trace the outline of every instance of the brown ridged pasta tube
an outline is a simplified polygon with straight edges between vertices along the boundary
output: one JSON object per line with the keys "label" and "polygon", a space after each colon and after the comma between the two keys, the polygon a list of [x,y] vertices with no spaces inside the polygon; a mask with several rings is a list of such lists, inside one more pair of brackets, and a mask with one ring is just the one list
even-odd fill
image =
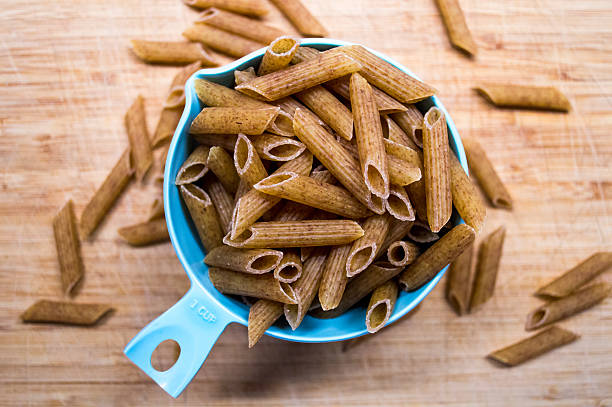
{"label": "brown ridged pasta tube", "polygon": [[196,141],[200,144],[212,147],[213,146],[218,146],[223,148],[229,151],[234,151],[236,141],[238,137],[237,135],[221,134],[201,134],[199,135],[191,135],[195,141]]}
{"label": "brown ridged pasta tube", "polygon": [[151,144],[153,148],[157,148],[171,140],[184,110],[180,108],[163,108],[160,114],[160,117]]}
{"label": "brown ridged pasta tube", "polygon": [[296,97],[315,113],[321,119],[340,136],[347,140],[351,140],[353,136],[353,117],[351,111],[330,92],[322,86],[318,85],[296,94]]}
{"label": "brown ridged pasta tube", "polygon": [[389,229],[387,235],[378,252],[378,257],[386,253],[390,245],[394,242],[399,240],[403,240],[412,228],[414,223],[410,221],[401,221],[394,219],[390,222]]}
{"label": "brown ridged pasta tube", "polygon": [[390,187],[390,192],[389,196],[385,201],[385,207],[389,214],[391,214],[396,219],[404,221],[415,221],[415,214],[404,186],[392,185]]}
{"label": "brown ridged pasta tube", "polygon": [[605,283],[597,283],[581,289],[569,295],[545,304],[537,308],[528,315],[526,321],[525,328],[528,332],[559,321],[572,316],[594,306],[605,299],[610,294],[612,287]]}
{"label": "brown ridged pasta tube", "polygon": [[197,61],[180,69],[178,73],[174,76],[163,107],[171,109],[180,107],[185,104],[185,96],[184,92],[186,83],[189,78],[202,67],[202,62]]}
{"label": "brown ridged pasta tube", "polygon": [[565,273],[548,284],[538,290],[536,294],[540,296],[555,297],[563,297],[570,294],[601,273],[612,266],[612,252],[602,252],[594,254]]}
{"label": "brown ridged pasta tube", "polygon": [[387,259],[393,266],[400,267],[406,266],[414,261],[420,253],[418,246],[406,241],[398,240],[390,244],[387,250]]}
{"label": "brown ridged pasta tube", "polygon": [[72,325],[95,325],[104,315],[113,310],[111,306],[104,304],[96,304],[78,303],[63,301],[39,300],[30,306],[21,316],[22,322],[51,323],[56,323]]}
{"label": "brown ridged pasta tube", "polygon": [[268,14],[269,10],[264,1],[262,0],[183,0],[185,4],[196,8],[205,9],[211,7],[215,7],[236,13],[254,17],[261,17]]}
{"label": "brown ridged pasta tube", "polygon": [[219,217],[219,222],[224,234],[228,233],[231,229],[231,221],[234,205],[234,199],[218,179],[211,179],[207,185],[207,190]]}
{"label": "brown ridged pasta tube", "polygon": [[484,224],[486,216],[486,208],[475,186],[468,177],[455,155],[449,153],[450,175],[452,201],[457,211],[468,225],[472,226],[477,233],[481,230]]}
{"label": "brown ridged pasta tube", "polygon": [[322,310],[327,311],[333,309],[338,306],[342,298],[348,279],[346,275],[346,262],[351,250],[352,244],[346,244],[332,247],[329,253],[323,268],[323,272],[318,295]]}
{"label": "brown ridged pasta tube", "polygon": [[[401,112],[406,110],[406,107],[390,96],[373,86],[372,87],[374,99],[380,114],[387,114]],[[346,76],[327,82],[324,86],[331,90],[346,100],[350,100],[350,77]]]}
{"label": "brown ridged pasta tube", "polygon": [[202,243],[207,252],[221,245],[223,237],[219,217],[209,195],[203,190],[194,184],[180,185],[180,193],[187,207]]}
{"label": "brown ridged pasta tube", "polygon": [[250,137],[254,147],[258,154],[264,159],[272,161],[279,161],[284,162],[292,160],[298,157],[304,152],[305,148],[304,144],[294,139],[272,135],[273,134],[265,133],[259,136],[254,136]]}
{"label": "brown ridged pasta tube", "polygon": [[401,274],[399,281],[405,291],[414,291],[435,277],[435,275],[464,251],[475,239],[475,232],[469,225],[461,224],[452,229],[430,247],[422,254]]}
{"label": "brown ridged pasta tube", "polygon": [[203,261],[210,266],[218,267],[250,274],[263,274],[274,270],[279,264],[283,257],[283,253],[277,250],[265,249],[239,249],[223,245],[215,248],[208,252]]}
{"label": "brown ridged pasta tube", "polygon": [[383,215],[375,215],[371,216],[364,221],[362,225],[364,232],[363,236],[355,241],[352,246],[346,263],[346,269],[347,277],[353,277],[367,268],[374,260],[379,252],[387,234],[390,226],[391,218],[387,213]]}
{"label": "brown ridged pasta tube", "polygon": [[237,189],[240,179],[235,167],[232,157],[222,148],[217,146],[214,146],[210,148],[206,163],[208,168],[213,172],[226,190],[234,194]]}
{"label": "brown ridged pasta tube", "polygon": [[505,228],[501,226],[484,239],[480,245],[479,249],[478,258],[474,280],[472,295],[470,306],[470,312],[475,311],[492,297],[494,292],[505,236]]}
{"label": "brown ridged pasta tube", "polygon": [[472,56],[476,55],[477,51],[477,47],[467,26],[464,15],[459,4],[458,0],[436,0],[436,3],[439,9],[451,43],[454,47]]}
{"label": "brown ridged pasta tube", "polygon": [[181,34],[191,41],[201,42],[212,49],[229,56],[239,58],[248,54],[261,48],[261,44],[257,42],[205,24],[195,24],[187,28],[187,29]]}
{"label": "brown ridged pasta tube", "polygon": [[301,34],[307,37],[324,37],[328,36],[328,32],[321,24],[308,10],[301,2],[300,0],[270,0],[287,18]]}
{"label": "brown ridged pasta tube", "polygon": [[209,278],[216,289],[225,294],[241,295],[285,303],[286,304],[293,304],[297,303],[297,298],[293,288],[288,284],[279,282],[270,274],[258,275],[248,274],[216,267],[209,267]]}
{"label": "brown ridged pasta tube", "polygon": [[449,268],[446,287],[446,300],[458,315],[463,315],[467,313],[469,309],[469,304],[472,288],[472,275],[471,271],[472,267],[473,249],[473,245],[470,245],[452,262]]}
{"label": "brown ridged pasta tube", "polygon": [[283,36],[272,41],[266,50],[258,68],[257,75],[262,76],[277,71],[286,67],[289,65],[299,45],[298,40],[287,36]]}
{"label": "brown ridged pasta tube", "polygon": [[489,83],[476,88],[475,89],[490,102],[499,107],[510,107],[567,112],[571,109],[571,105],[565,96],[555,87],[526,86],[506,84],[493,84]]}
{"label": "brown ridged pasta tube", "polygon": [[283,313],[283,303],[261,299],[252,305],[249,311],[248,322],[248,345],[250,349],[256,344],[266,331]]}
{"label": "brown ridged pasta tube", "polygon": [[197,23],[203,23],[238,35],[266,45],[271,43],[275,39],[286,34],[277,28],[265,24],[257,20],[219,9],[219,8],[212,7],[205,10],[198,16]]}
{"label": "brown ridged pasta tube", "polygon": [[299,279],[302,273],[303,267],[300,257],[296,249],[287,249],[284,253],[283,257],[280,262],[276,267],[274,271],[274,277],[282,282],[288,283],[292,283]]}
{"label": "brown ridged pasta tube", "polygon": [[[297,203],[298,202],[286,201],[279,210],[277,215],[274,220],[279,221],[290,221],[307,219],[316,210],[312,207],[308,206]],[[314,169],[310,176],[317,181],[333,184],[338,183],[328,170],[320,171]]]}
{"label": "brown ridged pasta tube", "polygon": [[157,41],[135,40],[131,40],[132,48],[135,54],[142,60],[149,63],[155,63],[177,65],[189,64],[198,61],[204,66],[217,66],[218,64],[207,51],[203,48],[202,44],[190,42]]}
{"label": "brown ridged pasta tube", "polygon": [[190,184],[202,178],[208,171],[207,161],[210,149],[205,146],[198,146],[187,158],[179,169],[175,180],[175,184],[178,185]]}
{"label": "brown ridged pasta tube", "polygon": [[141,223],[134,225],[121,228],[118,230],[118,234],[131,246],[144,246],[162,242],[169,241],[169,235],[167,229],[165,218],[160,218],[154,220]]}
{"label": "brown ridged pasta tube", "polygon": [[277,117],[280,109],[277,107],[271,107],[263,109],[252,109],[229,107],[209,107],[203,109],[193,121],[190,127],[190,133],[195,134],[213,134],[217,133],[228,134],[234,134],[243,133],[247,135],[258,135],[263,133]]}
{"label": "brown ridged pasta tube", "polygon": [[246,69],[241,71],[239,70],[234,71],[234,73],[235,85],[239,85],[242,83],[247,82],[255,78],[258,75],[256,75],[254,67],[250,67]]}
{"label": "brown ridged pasta tube", "polygon": [[68,296],[79,281],[80,281],[84,274],[84,265],[82,260],[80,240],[73,206],[73,202],[69,200],[56,215],[53,220],[53,229],[56,247],[57,255],[60,267],[60,274],[62,286],[62,291]]}
{"label": "brown ridged pasta tube", "polygon": [[373,290],[367,309],[365,321],[366,323],[366,327],[369,333],[375,333],[385,326],[393,311],[398,295],[398,285],[396,281],[391,280]]}
{"label": "brown ridged pasta tube", "polygon": [[406,133],[391,117],[385,115],[381,117],[381,122],[383,129],[383,136],[388,140],[412,149],[416,151],[420,149],[420,148]]}
{"label": "brown ridged pasta tube", "polygon": [[414,222],[413,226],[407,234],[410,239],[415,242],[420,243],[428,243],[433,242],[439,239],[438,234],[431,232],[428,225],[425,223],[418,220]]}
{"label": "brown ridged pasta tube", "polygon": [[135,171],[136,180],[142,181],[151,166],[153,161],[153,157],[146,122],[146,118],[144,110],[144,99],[139,95],[133,103],[125,115],[124,121],[128,136],[130,147],[132,160]]}

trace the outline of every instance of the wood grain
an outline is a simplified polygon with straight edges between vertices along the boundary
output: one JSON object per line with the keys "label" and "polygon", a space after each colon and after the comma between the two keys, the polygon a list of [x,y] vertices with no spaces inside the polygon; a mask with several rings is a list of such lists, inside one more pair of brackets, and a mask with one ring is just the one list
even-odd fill
{"label": "wood grain", "polygon": [[[127,145],[122,116],[139,92],[145,96],[149,127],[156,123],[167,87],[178,68],[147,66],[129,52],[129,38],[176,40],[198,14],[177,0],[146,2],[110,0],[2,1],[0,9],[0,214],[0,383],[3,405],[216,405],[233,406],[342,405],[550,406],[603,406],[612,404],[612,300],[608,301],[562,324],[583,337],[578,342],[514,369],[500,369],[483,358],[489,352],[527,336],[523,329],[525,314],[541,302],[531,295],[537,288],[596,251],[609,250],[612,245],[612,28],[612,3],[604,0],[460,1],[480,52],[473,61],[451,48],[434,1],[366,0],[303,0],[306,5],[331,32],[330,36],[367,45],[397,59],[439,90],[439,95],[462,134],[479,139],[516,202],[513,212],[490,209],[483,236],[503,223],[508,229],[495,296],[476,314],[458,318],[443,300],[443,283],[438,286],[413,318],[343,354],[340,344],[295,344],[264,337],[252,351],[247,349],[246,327],[232,326],[224,333],[193,382],[175,402],[124,357],[121,349],[143,326],[174,303],[188,289],[188,281],[169,244],[134,250],[118,240],[117,228],[145,219],[156,187],[150,178],[146,186],[131,184],[89,242],[83,242],[83,256],[87,271],[78,299],[84,302],[111,302],[118,311],[95,329],[22,324],[17,316],[38,298],[60,299],[61,289],[51,225],[52,216],[71,197],[79,214]],[[569,98],[574,110],[569,114],[494,109],[470,89],[481,80],[558,86]],[[294,34],[296,32],[274,7],[265,21]],[[612,272],[598,278],[612,283]]]}

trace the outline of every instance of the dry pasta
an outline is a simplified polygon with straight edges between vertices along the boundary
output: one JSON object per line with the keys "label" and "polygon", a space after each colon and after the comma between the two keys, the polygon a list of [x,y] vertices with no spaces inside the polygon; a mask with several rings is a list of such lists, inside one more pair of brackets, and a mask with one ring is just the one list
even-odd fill
{"label": "dry pasta", "polygon": [[204,66],[217,66],[218,64],[206,50],[198,43],[178,41],[180,42],[164,41],[131,40],[132,48],[135,54],[142,60],[149,63],[173,64],[177,65],[188,64],[198,61]]}

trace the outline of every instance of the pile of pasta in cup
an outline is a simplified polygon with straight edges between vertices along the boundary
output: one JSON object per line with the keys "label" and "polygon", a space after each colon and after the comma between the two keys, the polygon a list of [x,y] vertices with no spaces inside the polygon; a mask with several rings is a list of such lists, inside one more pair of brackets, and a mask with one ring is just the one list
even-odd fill
{"label": "pile of pasta in cup", "polygon": [[[233,89],[202,79],[195,79],[196,94],[205,107],[191,123],[190,134],[197,144],[180,169],[175,181],[207,254],[205,258],[211,282],[220,292],[257,300],[250,308],[248,323],[249,347],[253,346],[268,328],[283,315],[293,330],[298,327],[308,312],[317,318],[330,318],[340,315],[369,295],[365,321],[368,331],[374,333],[384,326],[393,310],[400,288],[411,292],[423,286],[473,242],[485,219],[485,206],[450,148],[444,113],[434,105],[424,114],[413,104],[432,96],[435,90],[384,61],[360,46],[342,46],[323,52],[300,45],[292,38],[280,38],[270,45],[258,68],[235,72],[236,85]],[[453,205],[466,223],[453,226],[451,219]]]}

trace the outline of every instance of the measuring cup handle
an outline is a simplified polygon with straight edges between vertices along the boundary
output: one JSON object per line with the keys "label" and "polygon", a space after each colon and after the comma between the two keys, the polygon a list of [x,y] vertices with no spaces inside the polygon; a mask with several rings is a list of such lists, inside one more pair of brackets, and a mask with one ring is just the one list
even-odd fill
{"label": "measuring cup handle", "polygon": [[[194,284],[181,300],[149,324],[135,336],[125,348],[124,352],[128,358],[156,382],[168,393],[173,397],[177,397],[197,373],[220,335],[228,324],[235,321],[227,312],[220,309],[213,303],[208,294],[204,292]],[[179,358],[171,368],[162,372],[155,369],[151,363],[151,357],[154,351],[160,343],[169,339],[175,340],[181,348]]]}

